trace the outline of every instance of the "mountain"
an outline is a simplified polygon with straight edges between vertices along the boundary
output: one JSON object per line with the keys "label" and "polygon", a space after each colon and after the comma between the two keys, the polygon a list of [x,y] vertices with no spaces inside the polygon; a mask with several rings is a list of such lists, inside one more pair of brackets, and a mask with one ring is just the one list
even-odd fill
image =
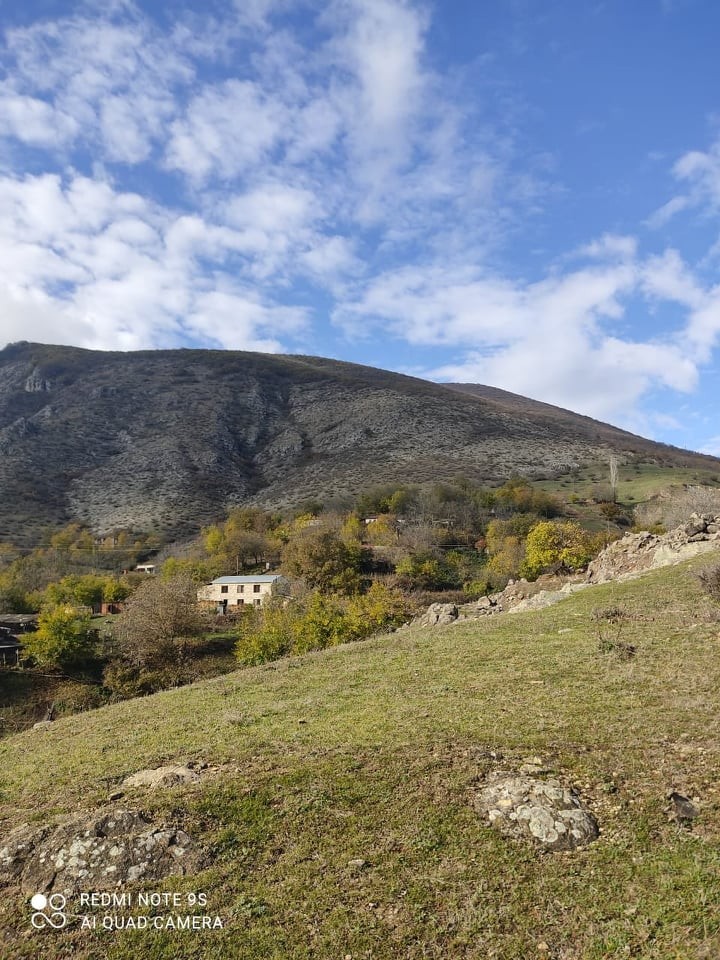
{"label": "mountain", "polygon": [[323,358],[205,350],[106,352],[22,342],[0,350],[0,539],[33,544],[45,527],[79,519],[101,533],[120,527],[153,528],[167,535],[186,533],[223,514],[228,504],[249,503],[279,506],[346,495],[377,484],[394,481],[419,483],[463,476],[479,481],[498,482],[517,472],[533,476],[563,474],[580,462],[606,460],[611,451],[625,460],[653,460],[671,466],[720,468],[718,460],[648,441],[586,417],[479,385],[441,385],[373,368]]}

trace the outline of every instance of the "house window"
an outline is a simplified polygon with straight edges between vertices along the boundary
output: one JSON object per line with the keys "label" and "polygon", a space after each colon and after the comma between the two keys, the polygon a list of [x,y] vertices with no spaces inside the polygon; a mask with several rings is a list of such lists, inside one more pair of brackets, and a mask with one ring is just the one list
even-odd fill
{"label": "house window", "polygon": [[236,591],[238,593],[244,593],[244,585],[238,585]]}
{"label": "house window", "polygon": [[226,585],[222,585],[221,588],[221,593],[228,593],[228,586]]}
{"label": "house window", "polygon": [[237,600],[237,606],[245,605],[244,604],[244,599],[241,598]]}
{"label": "house window", "polygon": [[260,600],[259,598],[254,600],[254,604],[257,606],[261,605],[261,598]]}
{"label": "house window", "polygon": [[260,593],[261,589],[261,588],[260,584],[254,584],[253,587],[253,592],[256,593]]}

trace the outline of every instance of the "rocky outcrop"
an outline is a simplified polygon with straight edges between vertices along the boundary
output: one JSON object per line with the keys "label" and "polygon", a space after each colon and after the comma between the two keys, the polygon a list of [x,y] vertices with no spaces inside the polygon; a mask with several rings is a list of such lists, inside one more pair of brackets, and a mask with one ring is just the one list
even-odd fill
{"label": "rocky outcrop", "polygon": [[21,826],[0,841],[0,886],[18,883],[27,892],[59,892],[70,894],[85,890],[103,890],[142,880],[156,880],[172,875],[186,875],[202,868],[204,856],[192,838],[184,831],[174,826],[152,824],[142,812],[104,808],[93,813],[76,815],[53,827]]}
{"label": "rocky outcrop", "polygon": [[647,570],[678,563],[704,552],[718,548],[720,537],[720,517],[692,514],[686,523],[661,536],[645,532],[626,535],[621,539],[612,543],[589,564],[587,572],[587,582],[594,583],[627,579],[638,575]]}
{"label": "rocky outcrop", "polygon": [[491,773],[487,785],[479,791],[474,802],[475,809],[487,818],[490,824],[507,837],[527,842],[545,851],[573,850],[594,841],[599,835],[598,822],[583,805],[577,793],[554,779],[543,780],[526,775],[503,772]]}

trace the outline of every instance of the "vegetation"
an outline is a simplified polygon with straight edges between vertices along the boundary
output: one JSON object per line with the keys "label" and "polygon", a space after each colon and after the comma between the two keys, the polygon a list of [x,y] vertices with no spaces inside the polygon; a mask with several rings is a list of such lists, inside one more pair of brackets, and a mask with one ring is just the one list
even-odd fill
{"label": "vegetation", "polygon": [[141,667],[172,662],[183,657],[186,640],[190,637],[199,635],[208,626],[197,601],[197,587],[189,577],[180,575],[172,579],[149,578],[139,586],[116,621],[114,632],[121,656],[134,666]]}
{"label": "vegetation", "polygon": [[[162,550],[155,561],[161,573],[158,579],[120,572],[129,560],[147,559],[155,534],[119,530],[100,540],[76,522],[46,535],[45,545],[27,554],[0,543],[0,608],[13,612],[41,611],[56,618],[54,646],[43,631],[35,642],[38,653],[24,663],[38,678],[29,695],[4,694],[0,713],[6,732],[33,721],[54,701],[91,703],[65,690],[62,678],[50,689],[45,681],[52,658],[53,670],[77,670],[84,656],[99,687],[100,700],[134,696],[190,682],[206,674],[231,669],[233,644],[242,662],[260,662],[361,638],[405,620],[410,612],[437,600],[459,602],[502,589],[510,579],[576,571],[632,521],[629,504],[610,500],[581,503],[566,492],[565,499],[515,475],[498,487],[483,486],[465,478],[427,485],[386,484],[360,494],[355,503],[324,509],[317,502],[283,514],[246,507],[233,508],[223,521],[205,527],[199,538]],[[225,573],[264,572],[268,564],[293,581],[293,607],[244,614],[238,627],[199,614],[195,599],[197,586]],[[108,602],[127,606],[122,615],[92,621],[93,639],[83,647],[83,618]],[[717,493],[692,489],[692,506],[708,503]],[[615,480],[620,488],[628,468],[618,465]],[[376,620],[367,611],[374,601],[381,608]],[[12,685],[4,671],[0,681],[8,691]],[[683,510],[689,506],[687,490],[680,498]],[[72,618],[58,611],[70,608],[77,612]],[[675,504],[675,495],[662,501]]]}
{"label": "vegetation", "polygon": [[[423,631],[417,628],[256,668],[61,720],[46,731],[29,731],[0,743],[4,830],[101,805],[129,772],[170,762],[203,761],[214,769],[198,786],[141,794],[142,809],[158,823],[178,823],[211,853],[208,868],[195,876],[152,883],[152,890],[208,893],[208,913],[222,916],[226,929],[200,934],[93,930],[33,931],[27,921],[27,895],[10,888],[0,902],[3,956],[17,960],[46,956],[49,935],[56,955],[85,960],[168,960],[182,956],[199,960],[331,960],[348,956],[381,960],[443,958],[518,960],[552,957],[570,960],[679,960],[717,956],[720,939],[720,796],[716,776],[719,670],[716,610],[696,579],[699,561],[631,581],[590,588],[544,610]],[[472,807],[478,785],[495,769],[515,769],[536,755],[552,775],[575,785],[601,825],[601,839],[575,854],[543,855],[501,838]],[[624,609],[623,641],[639,647],[631,662],[599,652],[594,609]],[[684,829],[668,819],[666,794],[671,790],[699,799],[700,818]]]}
{"label": "vegetation", "polygon": [[61,668],[82,664],[93,655],[97,642],[97,633],[92,627],[90,614],[80,608],[68,605],[58,605],[46,609],[40,614],[36,631],[27,635],[24,639],[25,652],[37,665]]}
{"label": "vegetation", "polygon": [[318,591],[310,594],[300,601],[289,604],[277,601],[268,605],[262,611],[253,609],[240,623],[236,654],[241,663],[250,665],[267,662],[288,655],[297,655],[366,638],[402,623],[408,618],[411,608],[403,595],[375,582],[365,594],[346,598],[338,596],[329,597]]}
{"label": "vegetation", "polygon": [[524,561],[521,569],[529,579],[536,579],[542,572],[575,572],[586,566],[596,552],[596,539],[581,528],[579,524],[570,521],[562,522],[545,521],[534,525],[527,535]]}

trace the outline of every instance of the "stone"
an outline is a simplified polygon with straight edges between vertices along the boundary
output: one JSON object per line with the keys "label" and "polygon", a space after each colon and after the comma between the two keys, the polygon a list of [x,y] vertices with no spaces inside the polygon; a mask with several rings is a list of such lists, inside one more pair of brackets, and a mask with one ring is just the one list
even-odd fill
{"label": "stone", "polygon": [[200,778],[198,773],[186,766],[178,765],[171,765],[153,769],[142,770],[126,778],[121,785],[124,789],[143,788],[153,789],[176,786],[182,784],[198,782]]}
{"label": "stone", "polygon": [[598,825],[595,819],[583,805],[577,793],[554,779],[543,780],[526,775],[502,772],[491,774],[487,785],[479,791],[474,802],[475,809],[488,818],[489,823],[507,837],[528,842],[541,849],[549,851],[572,850],[594,841],[599,835]]}
{"label": "stone", "polygon": [[49,728],[53,725],[53,721],[48,720],[44,720],[33,724],[32,730],[45,730]]}
{"label": "stone", "polygon": [[72,816],[53,827],[19,827],[0,842],[0,887],[16,882],[27,892],[60,892],[71,894],[87,890],[109,889],[140,880],[158,880],[171,875],[186,875],[201,869],[204,864],[204,855],[186,832],[174,826],[153,824],[140,812],[106,807],[96,811]]}
{"label": "stone", "polygon": [[699,810],[690,799],[675,791],[671,791],[668,795],[671,805],[671,817],[680,823],[688,823],[699,816]]}
{"label": "stone", "polygon": [[445,604],[441,603],[435,603],[430,605],[425,613],[413,621],[413,626],[440,626],[452,623],[458,618],[458,609],[457,605],[450,603]]}

